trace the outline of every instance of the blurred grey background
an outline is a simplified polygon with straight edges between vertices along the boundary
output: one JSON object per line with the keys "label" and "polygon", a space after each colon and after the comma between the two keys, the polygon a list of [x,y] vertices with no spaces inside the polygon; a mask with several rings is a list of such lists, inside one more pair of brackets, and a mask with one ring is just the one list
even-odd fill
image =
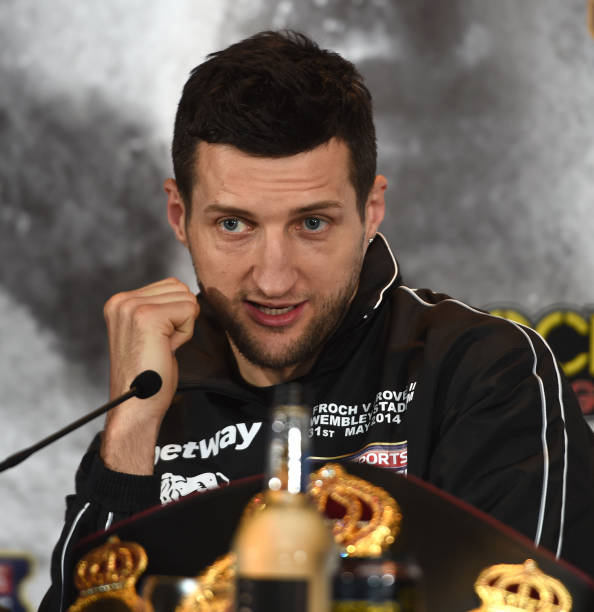
{"label": "blurred grey background", "polygon": [[[389,177],[389,212],[383,228],[398,256],[407,284],[441,290],[478,306],[511,302],[534,314],[550,304],[594,305],[594,42],[586,26],[587,0],[449,0],[177,0],[78,2],[74,0],[0,0],[0,414],[2,418],[0,459],[33,442],[105,401],[107,372],[102,305],[111,294],[174,274],[195,286],[191,267],[167,228],[161,184],[171,172],[168,149],[175,108],[188,72],[210,52],[262,29],[291,27],[342,53],[360,67],[374,96],[382,173]],[[64,496],[72,490],[75,467],[93,432],[101,427],[99,420],[0,476],[0,550],[29,552],[37,565],[24,590],[34,609],[48,585],[50,551],[61,529]]]}

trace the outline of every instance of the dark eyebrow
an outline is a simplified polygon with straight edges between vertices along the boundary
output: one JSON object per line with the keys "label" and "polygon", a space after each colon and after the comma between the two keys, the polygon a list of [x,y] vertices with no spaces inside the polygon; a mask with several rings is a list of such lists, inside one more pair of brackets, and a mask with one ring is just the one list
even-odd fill
{"label": "dark eyebrow", "polygon": [[229,206],[217,203],[213,203],[206,206],[203,212],[207,214],[212,213],[220,213],[230,215],[242,216],[246,214],[245,210],[238,207],[233,206]]}
{"label": "dark eyebrow", "polygon": [[296,213],[300,214],[322,210],[332,208],[343,208],[343,206],[340,202],[336,201],[328,200],[330,201],[324,201],[316,202],[311,204],[305,205],[296,209]]}
{"label": "dark eyebrow", "polygon": [[[302,214],[319,211],[332,208],[343,208],[343,205],[339,201],[325,200],[298,207],[291,212],[294,214]],[[229,215],[244,216],[249,212],[237,206],[226,205],[218,203],[213,203],[206,206],[203,212],[206,214],[213,213],[220,213]]]}

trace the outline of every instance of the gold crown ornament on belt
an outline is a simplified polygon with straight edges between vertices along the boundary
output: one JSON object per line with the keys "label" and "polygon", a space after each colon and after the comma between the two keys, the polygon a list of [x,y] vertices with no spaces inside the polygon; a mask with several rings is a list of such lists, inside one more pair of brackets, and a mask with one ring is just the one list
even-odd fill
{"label": "gold crown ornament on belt", "polygon": [[[104,545],[89,552],[76,566],[74,580],[75,585],[79,591],[79,596],[75,603],[69,608],[68,612],[89,612],[103,610],[107,608],[129,612],[139,612],[144,610],[143,602],[136,592],[135,586],[139,576],[143,573],[147,566],[148,558],[142,546],[134,542],[121,542],[117,536],[111,536]],[[108,599],[111,605],[107,607]]]}
{"label": "gold crown ornament on belt", "polygon": [[528,559],[522,564],[499,564],[491,566],[482,571],[475,583],[475,590],[482,602],[481,607],[470,612],[569,612],[572,607],[572,598],[563,584],[558,580],[543,573],[532,559]]}

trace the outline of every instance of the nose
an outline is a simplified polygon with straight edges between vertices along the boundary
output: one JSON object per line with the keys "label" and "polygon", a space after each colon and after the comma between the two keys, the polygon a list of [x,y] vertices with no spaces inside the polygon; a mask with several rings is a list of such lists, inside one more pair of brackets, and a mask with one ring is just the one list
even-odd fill
{"label": "nose", "polygon": [[257,287],[264,296],[271,298],[281,298],[290,293],[296,283],[298,275],[296,264],[296,253],[289,237],[284,232],[280,231],[263,235],[257,248],[258,250],[253,268],[253,278]]}

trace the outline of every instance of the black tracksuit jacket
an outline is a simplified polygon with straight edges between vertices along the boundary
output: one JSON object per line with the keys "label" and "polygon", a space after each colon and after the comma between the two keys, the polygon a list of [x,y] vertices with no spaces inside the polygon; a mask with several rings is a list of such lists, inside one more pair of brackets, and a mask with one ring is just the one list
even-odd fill
{"label": "black tracksuit jacket", "polygon": [[[302,378],[312,412],[310,432],[313,456],[319,459],[364,461],[398,471],[411,473],[476,506],[588,572],[594,575],[594,436],[583,419],[576,400],[543,338],[530,329],[475,309],[445,295],[401,285],[396,262],[384,238],[379,234],[367,253],[357,295],[339,328],[330,337],[311,371]],[[178,350],[180,380],[177,394],[164,419],[155,451],[155,476],[133,476],[107,470],[97,453],[98,439],[94,442],[78,468],[75,494],[67,498],[66,523],[52,560],[52,586],[40,609],[60,610],[64,556],[77,540],[147,507],[172,501],[192,491],[211,488],[264,471],[269,407],[274,389],[252,387],[241,379],[224,334],[206,305],[202,304],[193,339]]]}

